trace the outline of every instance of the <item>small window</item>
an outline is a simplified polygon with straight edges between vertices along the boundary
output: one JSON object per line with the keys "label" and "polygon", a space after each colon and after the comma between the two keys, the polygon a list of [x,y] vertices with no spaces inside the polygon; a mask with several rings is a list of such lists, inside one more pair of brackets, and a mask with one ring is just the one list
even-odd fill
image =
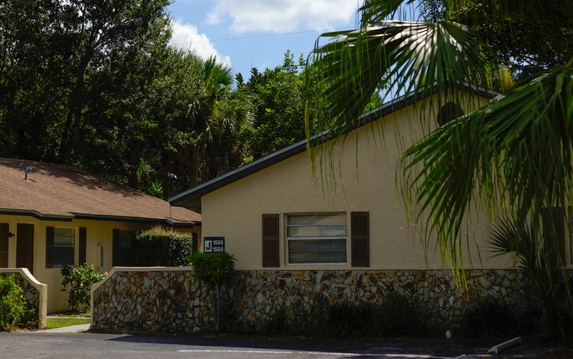
{"label": "small window", "polygon": [[287,216],[287,234],[289,263],[293,264],[298,263],[347,263],[347,255],[346,242],[347,236],[346,213],[339,213],[336,214],[294,215]]}
{"label": "small window", "polygon": [[75,228],[54,228],[54,267],[60,267],[65,265],[74,266],[75,241]]}

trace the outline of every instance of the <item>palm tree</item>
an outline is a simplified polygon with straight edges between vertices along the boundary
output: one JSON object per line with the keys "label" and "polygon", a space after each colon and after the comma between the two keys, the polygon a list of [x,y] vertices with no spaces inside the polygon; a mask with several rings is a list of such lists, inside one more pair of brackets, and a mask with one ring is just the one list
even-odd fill
{"label": "palm tree", "polygon": [[[188,188],[196,186],[198,179],[208,180],[237,167],[240,162],[240,146],[237,139],[240,128],[249,124],[251,119],[247,98],[243,92],[239,89],[235,91],[231,89],[234,79],[231,68],[217,61],[214,56],[206,60],[203,60],[201,68],[201,83],[200,94],[194,102],[190,103],[188,109],[190,116],[193,120],[192,129],[194,136],[192,143],[188,150],[189,176]],[[201,166],[208,161],[208,165],[201,174]]]}
{"label": "palm tree", "polygon": [[239,156],[240,147],[237,143],[237,134],[240,128],[249,122],[249,106],[241,91],[232,89],[233,78],[231,68],[220,63],[215,58],[203,59],[193,52],[168,48],[166,54],[167,59],[165,68],[150,90],[155,92],[154,113],[150,115],[158,119],[157,139],[158,143],[161,181],[163,185],[163,198],[167,199],[174,192],[193,187],[201,180],[208,178],[212,168],[225,172],[238,166],[233,160]]}
{"label": "palm tree", "polygon": [[[470,113],[432,131],[426,130],[426,136],[403,153],[400,185],[405,200],[411,203],[409,215],[429,214],[431,230],[427,232],[427,240],[432,233],[437,236],[443,251],[449,255],[453,269],[462,269],[460,228],[468,213],[475,208],[484,208],[492,216],[499,214],[499,208],[508,209],[506,214],[520,227],[530,223],[533,237],[542,238],[542,215],[547,208],[560,208],[551,222],[567,219],[566,210],[573,196],[573,59],[567,60],[565,55],[573,56],[573,19],[544,19],[548,12],[537,13],[520,5],[536,3],[529,0],[517,2],[512,1],[430,0],[415,2],[411,0],[366,0],[359,10],[360,27],[354,30],[322,34],[309,61],[322,79],[322,88],[308,89],[312,107],[317,112],[307,115],[307,119],[316,116],[320,125],[337,136],[342,136],[355,126],[357,118],[377,88],[390,89],[382,94],[384,98],[393,97],[396,93],[417,94],[421,108],[436,113],[443,104],[461,98],[461,84],[470,91]],[[546,52],[557,46],[520,43],[519,35],[531,41],[526,24],[560,20],[561,34],[547,33],[543,39],[553,41],[561,37],[567,48],[549,60],[526,62],[535,55],[532,51]],[[500,96],[483,107],[471,91],[479,87],[491,89],[496,84]],[[520,80],[507,89],[502,86],[509,70]],[[567,0],[556,11],[572,12],[573,1]],[[432,119],[425,118],[421,116],[415,118],[425,130]],[[513,20],[517,24],[506,33],[502,33]],[[424,16],[426,21],[409,21]],[[508,56],[507,49],[512,49],[514,57]],[[499,15],[484,17],[486,13]],[[530,75],[538,67],[540,72]]]}

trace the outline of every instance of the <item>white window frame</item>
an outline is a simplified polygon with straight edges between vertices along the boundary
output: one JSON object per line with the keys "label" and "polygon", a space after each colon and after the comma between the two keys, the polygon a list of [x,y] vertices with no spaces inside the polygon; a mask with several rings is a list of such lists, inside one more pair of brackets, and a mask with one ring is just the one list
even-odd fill
{"label": "white window frame", "polygon": [[[348,241],[349,237],[348,232],[348,220],[346,212],[338,212],[334,213],[300,213],[286,214],[285,229],[287,263],[290,265],[308,264],[327,265],[333,265],[348,264],[349,260]],[[316,242],[325,241],[325,242],[334,240],[344,240],[344,246],[338,249],[321,249],[291,250],[291,244],[295,241],[312,241]],[[291,260],[291,253],[338,253],[344,253],[344,261],[305,261]],[[342,227],[344,233],[337,235],[328,235],[320,236],[315,235],[289,236],[289,228],[305,228],[305,227],[325,230],[329,227]],[[338,223],[307,223],[309,224],[300,223],[292,224],[290,220],[293,218],[309,217],[311,219],[318,216],[331,217],[339,217],[341,221]]]}

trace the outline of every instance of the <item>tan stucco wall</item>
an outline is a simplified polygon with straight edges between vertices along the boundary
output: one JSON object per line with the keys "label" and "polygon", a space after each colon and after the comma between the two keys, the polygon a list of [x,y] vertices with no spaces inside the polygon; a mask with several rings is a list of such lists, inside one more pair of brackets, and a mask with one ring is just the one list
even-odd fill
{"label": "tan stucco wall", "polygon": [[[280,239],[281,268],[297,270],[312,269],[350,269],[350,240],[347,240],[348,264],[316,265],[288,264],[285,229],[286,215],[291,214],[343,212],[347,214],[347,224],[350,225],[350,211],[368,211],[370,215],[370,261],[372,269],[441,269],[443,263],[431,244],[426,258],[418,236],[414,235],[414,229],[421,227],[424,223],[409,223],[399,196],[395,192],[395,181],[397,160],[403,148],[422,136],[418,118],[413,116],[411,107],[392,114],[383,119],[352,132],[344,141],[340,141],[334,146],[327,144],[326,149],[334,149],[332,159],[323,159],[322,167],[327,168],[332,164],[332,170],[318,178],[311,177],[311,164],[307,153],[299,154],[208,194],[202,197],[203,236],[224,236],[226,240],[226,250],[238,258],[236,269],[249,270],[262,269],[262,214],[279,213],[281,230]],[[509,258],[491,258],[491,253],[485,247],[486,223],[469,225],[466,235],[471,256],[466,256],[465,266],[481,268],[480,259],[477,254],[475,238],[480,239],[481,259],[484,268],[508,268],[511,264]],[[317,156],[328,156],[328,151],[323,151]],[[396,129],[400,130],[400,137],[395,137]],[[330,174],[334,173],[335,185]],[[320,160],[314,163],[320,167]]]}
{"label": "tan stucco wall", "polygon": [[[70,222],[58,221],[44,221],[28,216],[22,216],[0,215],[0,223],[9,223],[9,231],[16,235],[9,239],[9,260],[8,264],[10,268],[16,268],[16,253],[17,223],[34,224],[34,244],[33,275],[39,282],[47,285],[48,301],[47,309],[48,313],[68,310],[68,292],[61,292],[62,286],[62,276],[59,268],[46,268],[46,227],[50,226],[66,228],[75,228],[75,266],[79,266],[79,227],[86,227],[86,262],[96,264],[96,246],[104,246],[104,265],[95,269],[100,273],[109,272],[112,267],[113,229],[136,231],[151,228],[145,224],[120,222],[87,220],[74,220]],[[190,232],[197,232],[199,237],[201,236],[201,227],[196,227]]]}

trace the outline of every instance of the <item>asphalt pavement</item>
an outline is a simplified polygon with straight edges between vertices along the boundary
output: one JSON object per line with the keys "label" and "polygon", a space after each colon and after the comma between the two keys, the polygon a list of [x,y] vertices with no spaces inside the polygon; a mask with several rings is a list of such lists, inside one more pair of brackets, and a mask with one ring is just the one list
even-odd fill
{"label": "asphalt pavement", "polygon": [[405,338],[387,339],[332,339],[310,338],[276,338],[224,335],[211,335],[203,334],[190,336],[180,335],[166,335],[160,336],[90,333],[88,324],[48,330],[12,333],[0,333],[0,358],[14,359],[29,358],[55,359],[70,358],[113,358],[136,359],[158,358],[221,359],[241,358],[258,359],[313,359],[332,358],[439,359],[534,358],[550,353],[559,354],[550,359],[573,359],[573,348],[556,345],[545,345],[526,342],[500,354],[486,354],[491,347],[499,343],[469,341],[450,339],[409,339]]}

